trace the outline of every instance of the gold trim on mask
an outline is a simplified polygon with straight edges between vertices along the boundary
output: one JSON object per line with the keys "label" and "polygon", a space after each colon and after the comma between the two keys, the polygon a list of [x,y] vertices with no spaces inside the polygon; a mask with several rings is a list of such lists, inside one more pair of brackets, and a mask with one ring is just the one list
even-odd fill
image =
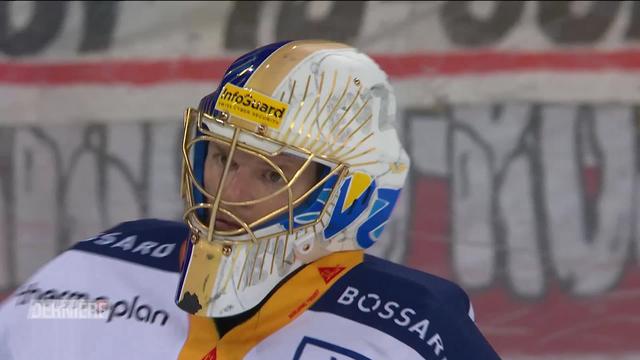
{"label": "gold trim on mask", "polygon": [[351,47],[345,44],[320,40],[304,40],[300,41],[293,41],[282,46],[268,57],[254,72],[244,87],[255,89],[265,94],[273,94],[277,86],[281,83],[282,79],[290,73],[293,68],[310,55],[318,51],[337,49],[347,49]]}
{"label": "gold trim on mask", "polygon": [[[285,247],[287,243],[289,235],[319,224],[326,213],[328,202],[324,207],[320,215],[312,222],[302,225],[294,229],[293,218],[293,209],[305,200],[315,191],[326,183],[332,175],[339,175],[336,185],[348,174],[348,167],[332,159],[324,158],[323,162],[332,164],[332,170],[297,199],[292,199],[291,187],[313,160],[314,155],[303,149],[271,139],[267,140],[278,146],[278,150],[268,153],[264,151],[239,142],[240,134],[244,132],[252,136],[258,136],[228,123],[224,125],[233,129],[233,136],[231,140],[211,131],[204,126],[203,120],[221,122],[212,117],[191,108],[185,112],[185,129],[183,141],[183,176],[181,186],[183,198],[187,204],[184,218],[194,234],[201,238],[205,234],[208,241],[213,241],[216,234],[222,237],[224,241],[235,242],[229,236],[248,234],[253,243],[263,239],[286,235]],[[232,158],[232,151],[240,150],[258,157],[271,166],[285,181],[286,185],[276,192],[260,198],[247,201],[238,202],[224,201],[220,197],[223,186],[218,187],[217,194],[210,194],[195,178],[189,153],[198,141],[213,141],[229,145],[229,156],[220,180],[225,181],[225,175],[229,170],[229,165]],[[285,191],[288,191],[288,203],[255,221],[249,224],[243,221],[222,206],[249,206],[269,199]],[[305,161],[291,178],[287,179],[283,171],[269,157],[282,154],[286,149],[299,154],[305,154]],[[212,214],[220,212],[230,217],[242,227],[238,229],[225,231],[216,231],[211,223],[216,221],[212,215],[207,228],[195,213],[201,209],[208,211]],[[284,231],[259,237],[255,236],[253,229],[288,210],[289,214],[289,229]],[[194,188],[201,192],[205,197],[214,203],[195,203],[192,192]],[[190,140],[186,137],[193,135],[196,129],[203,134]],[[333,198],[338,187],[334,186],[329,198]]]}

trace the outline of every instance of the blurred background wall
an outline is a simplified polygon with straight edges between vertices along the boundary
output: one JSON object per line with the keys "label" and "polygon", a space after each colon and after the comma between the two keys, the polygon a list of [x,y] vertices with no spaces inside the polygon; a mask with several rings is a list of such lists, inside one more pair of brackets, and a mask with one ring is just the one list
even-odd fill
{"label": "blurred background wall", "polygon": [[351,43],[373,56],[388,73],[397,91],[399,128],[414,164],[398,210],[384,237],[371,252],[453,280],[470,292],[481,329],[505,359],[640,359],[640,291],[638,218],[640,105],[640,2],[600,1],[268,2],[87,2],[28,1],[0,3],[0,293],[13,290],[43,264],[73,243],[124,220],[146,217],[180,219],[182,206],[178,195],[179,141],[182,111],[213,90],[227,65],[238,55],[260,45],[283,39],[326,38]]}

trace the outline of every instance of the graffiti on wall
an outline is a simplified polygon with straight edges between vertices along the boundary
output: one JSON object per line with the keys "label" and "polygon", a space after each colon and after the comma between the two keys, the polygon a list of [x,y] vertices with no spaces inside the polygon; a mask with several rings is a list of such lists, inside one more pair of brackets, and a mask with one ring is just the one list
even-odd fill
{"label": "graffiti on wall", "polygon": [[637,220],[638,212],[638,107],[611,105],[600,106],[514,103],[505,105],[444,107],[436,110],[408,112],[405,125],[406,143],[413,156],[412,202],[406,205],[411,215],[406,262],[415,267],[453,279],[474,295],[474,302],[488,336],[502,349],[527,353],[581,351],[638,351],[631,334],[638,330],[638,320],[630,316],[639,296],[633,289],[639,285]]}
{"label": "graffiti on wall", "polygon": [[[431,241],[451,243],[451,275],[468,289],[482,289],[499,282],[521,297],[538,298],[545,295],[547,278],[554,276],[574,295],[599,294],[615,286],[634,257],[637,173],[636,108],[624,106],[522,105],[463,106],[426,111],[407,111],[405,142],[413,158],[412,176],[397,217],[409,222],[390,226],[396,249],[404,235],[396,228],[411,229],[407,237],[418,246],[427,246]],[[131,217],[160,216],[179,217],[181,204],[177,198],[179,159],[177,148],[180,130],[177,122],[141,122],[131,124],[98,124],[0,128],[0,185],[3,208],[3,241],[15,252],[15,239],[28,235],[17,232],[16,225],[47,223],[52,256],[83,235],[80,229],[96,230]],[[443,197],[450,217],[444,240],[428,238],[438,231],[421,228],[420,216],[432,222],[443,214],[441,210],[430,205],[434,201],[417,202],[423,195],[409,196],[423,190],[421,185],[425,178],[441,180],[446,189],[425,189]],[[421,266],[428,262],[413,259],[403,245],[391,257]],[[17,261],[8,255],[6,265]],[[166,193],[175,193],[172,197],[162,198]]]}
{"label": "graffiti on wall", "polygon": [[134,123],[106,125],[95,122],[81,125],[12,127],[0,127],[0,201],[0,244],[2,257],[0,275],[0,288],[15,286],[44,262],[65,249],[73,242],[122,221],[149,216],[178,218],[182,205],[178,196],[179,179],[176,175],[179,168],[179,153],[175,150],[179,140],[179,122],[140,122]]}
{"label": "graffiti on wall", "polygon": [[[545,281],[551,271],[574,295],[585,295],[603,292],[616,284],[629,260],[633,260],[634,225],[638,203],[634,202],[637,182],[636,133],[637,110],[631,107],[611,106],[587,106],[514,104],[506,105],[460,107],[440,112],[414,113],[407,122],[413,137],[408,139],[414,158],[414,185],[425,176],[438,176],[447,181],[450,197],[452,256],[451,261],[457,278],[468,288],[484,288],[499,280],[520,296],[539,297],[545,294]],[[422,157],[426,153],[435,153],[443,158]],[[414,204],[413,209],[425,207],[429,204]],[[440,149],[432,148],[433,144],[440,144]]]}
{"label": "graffiti on wall", "polygon": [[[638,332],[637,322],[628,316],[638,299],[632,289],[640,285],[637,273],[638,245],[638,107],[618,105],[574,105],[513,103],[482,106],[460,106],[406,111],[401,133],[412,158],[412,173],[394,217],[373,253],[456,281],[471,293],[483,328],[499,349],[523,351],[587,349],[585,343],[573,343],[569,339],[594,337],[587,345],[595,351],[638,351],[630,336]],[[178,194],[179,145],[180,127],[178,121],[145,121],[109,125],[94,121],[81,125],[0,127],[0,263],[0,287],[9,288],[24,281],[33,271],[72,243],[122,221],[145,217],[180,219],[182,207]]]}

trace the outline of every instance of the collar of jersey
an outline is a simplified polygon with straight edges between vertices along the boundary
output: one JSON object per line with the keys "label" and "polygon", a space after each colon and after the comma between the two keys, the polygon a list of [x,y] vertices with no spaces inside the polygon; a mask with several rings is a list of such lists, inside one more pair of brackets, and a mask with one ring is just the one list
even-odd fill
{"label": "collar of jersey", "polygon": [[309,308],[339,279],[357,265],[363,262],[364,256],[364,251],[335,252],[308,265],[284,283],[264,304],[261,309],[248,320],[229,331],[221,340],[213,323],[209,318],[190,315],[189,335],[180,354],[179,359],[202,359],[215,350],[218,359],[241,359],[258,343],[292,321]]}

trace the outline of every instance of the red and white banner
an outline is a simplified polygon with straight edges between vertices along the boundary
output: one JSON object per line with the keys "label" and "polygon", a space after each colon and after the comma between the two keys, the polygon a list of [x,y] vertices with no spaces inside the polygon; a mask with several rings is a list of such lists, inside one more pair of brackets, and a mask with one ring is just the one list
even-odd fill
{"label": "red and white banner", "polygon": [[82,122],[101,113],[104,121],[130,121],[140,116],[158,117],[178,113],[184,106],[195,104],[202,95],[210,90],[234,57],[254,47],[281,39],[302,38],[330,38],[351,43],[372,55],[390,75],[397,89],[401,107],[414,107],[442,103],[481,103],[515,101],[545,101],[628,102],[640,100],[640,77],[634,76],[640,69],[640,5],[632,2],[470,2],[444,2],[395,3],[381,2],[220,2],[212,3],[190,2],[161,3],[153,2],[21,2],[0,4],[0,40],[0,123],[39,124],[46,113],[48,123]]}

